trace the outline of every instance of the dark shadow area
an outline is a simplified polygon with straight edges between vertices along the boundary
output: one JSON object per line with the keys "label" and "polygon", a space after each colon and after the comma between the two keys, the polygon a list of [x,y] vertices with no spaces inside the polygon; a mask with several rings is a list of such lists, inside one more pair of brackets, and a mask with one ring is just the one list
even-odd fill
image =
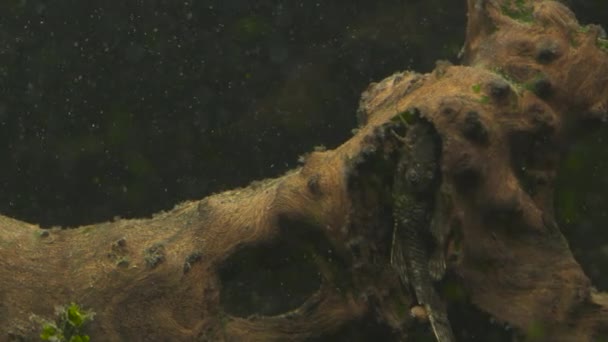
{"label": "dark shadow area", "polygon": [[254,314],[266,316],[271,316],[287,312],[297,308],[319,288],[321,280],[317,266],[310,251],[300,248],[286,239],[280,239],[270,244],[244,248],[231,256],[222,266],[220,270],[220,277],[222,284],[221,296],[220,300],[223,308],[228,314],[240,317],[247,317]]}
{"label": "dark shadow area", "polygon": [[559,169],[555,199],[556,218],[563,233],[567,239],[575,257],[598,290],[608,291],[608,235],[608,151],[605,147],[608,137],[608,125],[605,125],[592,134],[588,135],[566,151]]}
{"label": "dark shadow area", "polygon": [[320,288],[322,282],[327,282],[337,289],[351,287],[348,265],[335,254],[330,243],[322,234],[319,229],[303,221],[282,218],[279,223],[281,232],[279,236],[271,241],[257,245],[243,247],[228,258],[221,266],[219,270],[222,287],[220,299],[222,307],[229,314],[240,317],[255,315],[269,316],[281,314],[298,308]]}

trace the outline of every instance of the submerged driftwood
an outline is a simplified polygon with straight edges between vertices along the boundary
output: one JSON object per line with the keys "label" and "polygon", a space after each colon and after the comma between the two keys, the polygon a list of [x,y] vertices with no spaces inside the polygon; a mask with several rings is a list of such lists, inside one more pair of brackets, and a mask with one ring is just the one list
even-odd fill
{"label": "submerged driftwood", "polygon": [[[608,114],[608,44],[599,25],[581,27],[567,7],[552,1],[468,1],[467,39],[463,51],[463,66],[440,63],[431,74],[397,73],[370,87],[363,95],[359,110],[360,128],[352,138],[334,150],[309,153],[301,167],[281,177],[176,206],[173,210],[140,220],[120,220],[66,230],[41,230],[36,226],[1,216],[0,221],[0,327],[2,339],[19,340],[36,339],[41,328],[31,316],[52,318],[55,306],[75,302],[97,314],[85,331],[95,340],[223,341],[338,340],[364,330],[388,340],[414,340],[419,328],[409,310],[416,300],[390,264],[393,229],[393,181],[404,125],[398,118],[414,111],[431,122],[441,140],[440,183],[435,212],[432,250],[441,252],[447,268],[439,293],[449,310],[466,304],[511,329],[509,333],[550,341],[596,341],[608,333],[608,297],[595,290],[574,258],[554,219],[553,187],[561,150],[588,129],[587,123],[605,121]],[[464,338],[459,318],[451,317],[456,338]]]}

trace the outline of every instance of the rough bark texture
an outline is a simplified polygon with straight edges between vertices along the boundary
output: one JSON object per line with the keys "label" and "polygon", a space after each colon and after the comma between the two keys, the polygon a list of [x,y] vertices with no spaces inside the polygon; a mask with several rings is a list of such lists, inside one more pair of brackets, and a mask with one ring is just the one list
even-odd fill
{"label": "rough bark texture", "polygon": [[[29,316],[52,317],[55,306],[75,302],[97,314],[86,330],[93,340],[119,341],[158,340],[242,341],[307,340],[337,340],[374,321],[373,335],[389,340],[415,339],[417,327],[408,311],[414,299],[389,264],[393,224],[391,190],[404,124],[394,118],[413,110],[432,122],[442,141],[441,184],[438,196],[443,203],[436,249],[444,251],[450,280],[442,296],[450,308],[465,302],[513,329],[511,333],[549,341],[595,341],[605,337],[608,330],[608,298],[595,291],[572,254],[553,216],[553,183],[562,148],[587,129],[586,123],[606,120],[608,108],[608,45],[599,27],[580,27],[571,11],[553,1],[469,1],[469,20],[462,66],[441,64],[431,74],[397,73],[370,87],[363,95],[359,112],[360,130],[336,150],[314,152],[305,157],[303,166],[281,177],[176,206],[172,211],[139,220],[119,220],[75,229],[41,231],[37,226],[0,217],[0,318],[2,338],[17,340],[37,339],[39,329]],[[227,294],[247,292],[258,296],[265,288],[252,285],[265,276],[258,261],[275,262],[272,281],[300,286],[279,299],[290,303],[233,302]],[[286,253],[286,266],[275,259],[274,250]],[[451,323],[457,337],[464,338],[458,324]]]}

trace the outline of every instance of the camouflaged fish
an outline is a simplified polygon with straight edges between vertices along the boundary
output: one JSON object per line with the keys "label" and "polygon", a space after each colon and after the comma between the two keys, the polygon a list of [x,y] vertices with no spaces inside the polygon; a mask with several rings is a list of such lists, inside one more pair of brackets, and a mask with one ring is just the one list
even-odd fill
{"label": "camouflaged fish", "polygon": [[404,138],[398,137],[403,142],[394,177],[393,192],[393,206],[394,226],[391,256],[391,263],[399,275],[404,285],[412,287],[418,303],[424,307],[437,341],[442,342],[450,342],[455,341],[444,303],[435,290],[433,282],[443,277],[445,269],[445,260],[441,254],[431,257],[432,242],[438,242],[431,229],[434,212],[437,208],[435,203],[440,184],[439,162],[441,142],[432,124],[420,118],[417,114],[407,113],[407,132]]}

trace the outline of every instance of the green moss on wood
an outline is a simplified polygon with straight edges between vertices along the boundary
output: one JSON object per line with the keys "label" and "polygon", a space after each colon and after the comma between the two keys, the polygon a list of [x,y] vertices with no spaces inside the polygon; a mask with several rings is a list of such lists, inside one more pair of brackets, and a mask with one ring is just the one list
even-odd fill
{"label": "green moss on wood", "polygon": [[534,19],[533,14],[533,6],[527,3],[523,0],[515,0],[506,2],[501,7],[503,13],[513,19],[521,22],[528,23],[533,22]]}

